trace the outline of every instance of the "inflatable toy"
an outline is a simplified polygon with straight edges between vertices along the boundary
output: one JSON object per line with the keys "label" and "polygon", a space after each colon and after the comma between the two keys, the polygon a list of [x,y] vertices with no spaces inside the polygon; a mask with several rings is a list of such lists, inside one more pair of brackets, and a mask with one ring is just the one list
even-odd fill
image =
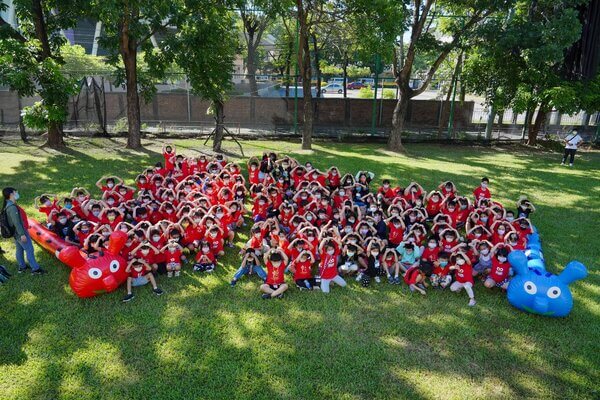
{"label": "inflatable toy", "polygon": [[[536,314],[552,317],[563,317],[568,315],[573,306],[573,299],[568,285],[572,282],[587,277],[587,271],[584,265],[577,261],[571,261],[558,276],[546,271],[543,259],[539,258],[529,258],[524,251],[513,251],[508,255],[508,260],[516,274],[511,280],[507,289],[507,295],[509,303],[520,310]],[[542,253],[538,251],[538,256]]]}
{"label": "inflatable toy", "polygon": [[127,235],[117,230],[110,235],[107,251],[88,256],[77,247],[69,244],[34,220],[29,218],[29,233],[32,239],[45,249],[54,254],[62,262],[72,269],[69,280],[70,285],[73,291],[78,297],[86,298],[113,291],[126,281],[127,277],[126,268],[126,260],[118,254],[127,240]]}

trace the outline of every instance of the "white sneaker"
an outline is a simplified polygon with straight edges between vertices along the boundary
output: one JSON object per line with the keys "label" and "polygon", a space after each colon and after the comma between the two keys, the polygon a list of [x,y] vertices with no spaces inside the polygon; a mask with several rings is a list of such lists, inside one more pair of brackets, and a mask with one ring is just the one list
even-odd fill
{"label": "white sneaker", "polygon": [[171,271],[170,270],[167,274],[167,277],[170,278],[173,276],[173,272]]}
{"label": "white sneaker", "polygon": [[379,276],[377,276],[376,275],[375,280],[378,284],[379,282],[380,284],[381,280]]}
{"label": "white sneaker", "polygon": [[180,275],[180,271],[175,271],[174,274],[175,277],[179,277]]}
{"label": "white sneaker", "polygon": [[476,305],[476,302],[474,298],[473,298],[469,300],[468,306],[470,306],[471,307]]}
{"label": "white sneaker", "polygon": [[564,167],[565,163],[563,162],[562,161],[560,165],[563,165]]}
{"label": "white sneaker", "polygon": [[573,167],[573,163],[570,163],[569,166],[572,167]]}
{"label": "white sneaker", "polygon": [[362,273],[358,273],[355,279],[358,283],[360,281],[362,277]]}

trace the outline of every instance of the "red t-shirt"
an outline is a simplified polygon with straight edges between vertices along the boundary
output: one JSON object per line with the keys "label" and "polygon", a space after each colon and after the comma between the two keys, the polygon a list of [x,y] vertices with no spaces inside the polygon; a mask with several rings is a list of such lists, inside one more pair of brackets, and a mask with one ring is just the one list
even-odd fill
{"label": "red t-shirt", "polygon": [[175,156],[175,153],[173,152],[169,153],[165,152],[163,152],[163,155],[165,163],[164,163],[166,171],[167,170],[172,170],[174,169],[174,165],[173,160]]}
{"label": "red t-shirt", "polygon": [[448,275],[449,271],[449,266],[447,265],[443,267],[441,266],[435,266],[432,272],[432,274],[434,274],[439,276],[441,276],[439,277]]}
{"label": "red t-shirt", "polygon": [[137,269],[133,267],[130,269],[129,275],[133,278],[136,278],[141,277],[147,274],[150,271],[147,271],[146,266],[142,265],[140,269],[139,270],[135,270]]}
{"label": "red t-shirt", "polygon": [[466,263],[461,266],[457,265],[456,266],[458,269],[455,270],[455,279],[457,282],[464,283],[471,282],[469,283],[473,284],[473,279],[472,266],[468,263]]}
{"label": "red t-shirt", "polygon": [[196,258],[195,258],[197,262],[201,262],[200,261],[203,256],[207,257],[210,261],[210,263],[214,263],[215,262],[215,258],[212,252],[204,253],[201,251],[200,251],[196,254]]}
{"label": "red t-shirt", "polygon": [[327,254],[323,255],[321,260],[320,267],[320,275],[322,279],[332,279],[338,275],[337,264],[337,258],[339,254],[339,250],[335,250],[337,251],[332,255]]}
{"label": "red t-shirt", "polygon": [[388,235],[388,239],[391,244],[398,245],[402,242],[404,231],[403,227],[396,228],[393,223],[389,223],[388,226],[389,233]]}
{"label": "red t-shirt", "polygon": [[509,275],[510,265],[508,262],[500,263],[496,257],[492,257],[492,267],[489,276],[492,279],[497,283],[499,283],[506,279]]}
{"label": "red t-shirt", "polygon": [[295,267],[294,280],[304,279],[308,279],[312,278],[312,264],[309,258],[307,261],[301,262],[303,261],[298,261],[295,263]]}
{"label": "red t-shirt", "polygon": [[181,261],[181,251],[182,250],[178,249],[174,251],[176,252],[172,252],[169,250],[165,251],[164,255],[166,264],[175,263],[180,263]]}
{"label": "red t-shirt", "polygon": [[404,278],[404,282],[409,286],[417,283],[417,276],[419,276],[419,271],[418,267],[410,267],[406,272]]}
{"label": "red t-shirt", "polygon": [[266,265],[267,271],[267,276],[266,283],[270,285],[278,285],[284,283],[285,279],[284,270],[285,272],[285,265],[282,260],[278,266],[274,266],[271,261],[267,261]]}
{"label": "red t-shirt", "polygon": [[422,259],[432,262],[437,260],[440,250],[439,246],[432,249],[428,247],[426,247],[423,252],[421,256]]}
{"label": "red t-shirt", "polygon": [[485,188],[485,189],[480,186],[473,191],[474,196],[476,200],[479,200],[483,198],[490,199],[491,197],[491,193],[488,188]]}

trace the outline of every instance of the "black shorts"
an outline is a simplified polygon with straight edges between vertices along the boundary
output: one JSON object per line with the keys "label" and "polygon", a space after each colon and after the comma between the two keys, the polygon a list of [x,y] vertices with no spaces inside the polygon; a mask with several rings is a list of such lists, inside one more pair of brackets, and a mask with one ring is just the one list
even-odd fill
{"label": "black shorts", "polygon": [[276,285],[269,285],[270,288],[274,291],[278,290],[281,286],[283,284],[278,284]]}
{"label": "black shorts", "polygon": [[298,288],[311,289],[319,285],[315,278],[307,278],[305,279],[301,279],[295,280],[295,284],[296,284]]}

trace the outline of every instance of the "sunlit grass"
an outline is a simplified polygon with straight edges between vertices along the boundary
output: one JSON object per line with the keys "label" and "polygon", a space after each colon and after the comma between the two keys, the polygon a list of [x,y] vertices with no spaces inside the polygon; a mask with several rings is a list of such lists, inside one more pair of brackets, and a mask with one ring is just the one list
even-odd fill
{"label": "sunlit grass", "polygon": [[[248,233],[246,227],[213,275],[194,274],[188,266],[179,279],[158,278],[166,294],[156,298],[147,287],[137,288],[134,302],[121,305],[122,290],[92,299],[79,300],[68,287],[69,270],[43,249],[36,247],[37,258],[50,272],[44,278],[18,274],[0,289],[0,399],[197,399],[274,399],[278,398],[359,399],[571,398],[584,399],[599,398],[600,289],[598,229],[600,218],[600,154],[594,151],[577,155],[576,168],[559,167],[559,154],[515,148],[487,148],[408,144],[406,156],[387,152],[378,145],[316,142],[313,151],[300,151],[297,142],[251,141],[242,143],[247,157],[269,151],[291,154],[324,170],[335,164],[345,173],[365,168],[376,173],[375,184],[387,177],[404,185],[415,179],[429,190],[448,178],[454,181],[461,192],[469,194],[483,175],[490,177],[494,197],[511,208],[521,193],[529,196],[539,210],[531,217],[541,233],[548,269],[556,273],[575,257],[587,265],[591,276],[571,285],[576,304],[568,319],[551,319],[525,314],[509,306],[503,294],[476,286],[477,307],[468,308],[466,295],[432,290],[425,297],[409,293],[405,286],[372,285],[366,289],[352,281],[347,289],[334,288],[329,296],[292,290],[283,301],[261,301],[256,277],[241,280],[234,289],[227,285],[240,260],[237,251]],[[3,186],[17,186],[28,214],[41,218],[31,205],[33,197],[43,192],[65,195],[75,186],[84,186],[99,194],[93,185],[104,174],[117,174],[130,182],[141,170],[159,160],[162,141],[148,139],[144,152],[125,151],[122,139],[70,139],[70,150],[62,153],[16,142],[0,141],[0,180]],[[209,152],[198,139],[176,140],[179,151],[186,154]],[[15,271],[14,246],[7,240],[1,244],[10,254],[0,262]],[[225,143],[233,158],[239,155],[236,143]]]}

